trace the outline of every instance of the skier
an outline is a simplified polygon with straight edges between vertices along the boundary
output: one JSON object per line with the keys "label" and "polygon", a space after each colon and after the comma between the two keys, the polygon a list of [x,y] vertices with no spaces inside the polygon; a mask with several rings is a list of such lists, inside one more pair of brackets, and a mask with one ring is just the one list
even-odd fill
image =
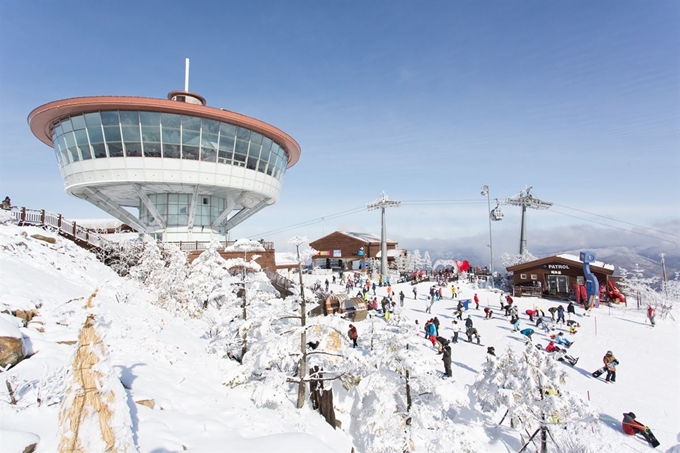
{"label": "skier", "polygon": [[607,374],[605,380],[607,382],[615,383],[616,377],[616,366],[619,362],[618,361],[613,354],[612,351],[607,351],[606,355],[603,358],[603,362],[606,368]]}
{"label": "skier", "polygon": [[637,434],[641,434],[654,449],[660,444],[649,428],[636,420],[636,416],[633,412],[623,413],[622,430],[627,434],[633,436]]}
{"label": "skier", "polygon": [[530,328],[526,328],[522,330],[521,329],[520,334],[526,337],[528,342],[532,342],[532,335],[534,334],[534,330]]}
{"label": "skier", "polygon": [[652,327],[656,326],[655,325],[655,309],[650,305],[648,305],[647,312],[647,317],[649,320]]}
{"label": "skier", "polygon": [[443,363],[444,361],[445,375],[448,377],[452,377],[451,360],[451,348],[449,345],[445,345],[443,349],[442,357]]}
{"label": "skier", "polygon": [[358,333],[356,327],[351,324],[349,326],[348,337],[352,340],[353,344],[353,348],[357,348]]}
{"label": "skier", "polygon": [[477,294],[478,293],[475,293],[473,298],[475,305],[475,309],[479,310],[479,298]]}
{"label": "skier", "polygon": [[461,328],[457,321],[454,319],[452,323],[452,328],[453,332],[452,343],[458,343],[458,337],[461,330]]}

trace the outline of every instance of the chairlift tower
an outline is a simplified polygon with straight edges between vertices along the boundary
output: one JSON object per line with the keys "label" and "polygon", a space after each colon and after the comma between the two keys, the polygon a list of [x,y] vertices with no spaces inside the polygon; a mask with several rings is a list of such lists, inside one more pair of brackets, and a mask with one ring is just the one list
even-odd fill
{"label": "chairlift tower", "polygon": [[546,202],[532,196],[531,191],[532,187],[528,187],[524,191],[520,191],[515,197],[506,199],[502,204],[516,206],[520,206],[522,209],[521,224],[520,245],[519,252],[521,256],[526,250],[527,241],[526,238],[526,216],[525,216],[527,208],[539,210],[545,210],[550,208],[554,204],[550,202]]}
{"label": "chairlift tower", "polygon": [[388,197],[384,191],[382,191],[380,197],[373,203],[367,205],[367,210],[381,209],[381,273],[384,282],[387,274],[387,248],[386,225],[386,220],[385,209],[389,207],[398,207],[401,205],[401,201],[393,201],[388,199]]}

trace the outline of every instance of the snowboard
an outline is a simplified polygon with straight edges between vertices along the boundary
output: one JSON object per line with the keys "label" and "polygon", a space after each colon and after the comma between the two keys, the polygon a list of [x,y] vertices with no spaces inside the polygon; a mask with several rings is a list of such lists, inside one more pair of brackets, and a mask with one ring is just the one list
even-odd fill
{"label": "snowboard", "polygon": [[660,443],[652,432],[647,426],[645,430],[647,435],[649,444],[654,448],[659,447]]}
{"label": "snowboard", "polygon": [[[597,378],[603,374],[607,371],[607,367],[605,366],[593,372],[592,375],[593,377]],[[617,361],[613,361],[610,363],[614,366],[616,366],[620,363]]]}

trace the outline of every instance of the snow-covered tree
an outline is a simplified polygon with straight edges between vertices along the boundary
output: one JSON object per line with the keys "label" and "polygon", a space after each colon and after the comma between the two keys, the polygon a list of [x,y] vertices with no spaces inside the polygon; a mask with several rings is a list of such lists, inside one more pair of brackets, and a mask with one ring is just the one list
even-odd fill
{"label": "snow-covered tree", "polygon": [[186,288],[191,294],[194,304],[205,309],[210,305],[219,309],[222,305],[235,300],[239,278],[231,275],[227,268],[227,261],[218,253],[221,246],[220,241],[213,241],[206,250],[197,257],[191,264],[189,268],[186,283]]}
{"label": "snow-covered tree", "polygon": [[501,264],[506,267],[524,263],[536,260],[537,258],[533,255],[532,255],[527,248],[522,254],[515,254],[503,253],[500,257]]}
{"label": "snow-covered tree", "polygon": [[409,262],[410,267],[414,270],[421,269],[423,264],[423,261],[419,250],[417,249],[411,253],[410,257]]}
{"label": "snow-covered tree", "polygon": [[512,427],[530,431],[547,424],[574,425],[589,424],[597,420],[597,412],[581,397],[568,391],[564,385],[567,374],[558,369],[562,366],[546,353],[535,348],[534,344],[528,343],[523,351],[519,354],[509,346],[499,358],[488,356],[479,377],[473,386],[473,392],[481,409],[486,412],[494,412],[497,416],[500,410],[506,410],[505,418],[509,419]]}
{"label": "snow-covered tree", "polygon": [[425,268],[426,269],[432,269],[432,261],[429,251],[425,251],[424,255],[423,256],[423,265]]}

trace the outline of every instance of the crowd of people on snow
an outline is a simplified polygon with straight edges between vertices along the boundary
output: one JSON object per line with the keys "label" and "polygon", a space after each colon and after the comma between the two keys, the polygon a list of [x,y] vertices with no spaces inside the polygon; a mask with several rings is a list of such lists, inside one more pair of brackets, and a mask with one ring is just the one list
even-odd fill
{"label": "crowd of people on snow", "polygon": [[[549,307],[546,313],[541,306],[537,304],[522,313],[528,317],[524,322],[529,323],[527,327],[521,328],[521,315],[511,295],[500,293],[499,298],[500,311],[512,326],[512,331],[517,332],[529,343],[533,343],[536,329],[540,329],[548,341],[547,345],[535,344],[536,348],[544,351],[556,360],[573,366],[577,365],[579,358],[569,354],[569,349],[574,343],[573,338],[581,327],[576,318],[576,305],[570,300],[566,307],[562,304]],[[429,318],[423,326],[423,335],[442,358],[445,378],[453,377],[452,362],[452,345],[458,344],[461,332],[465,332],[466,343],[481,345],[481,335],[474,323],[472,315],[464,316],[465,311],[473,309],[470,304],[474,302],[474,310],[479,310],[480,302],[478,294],[474,293],[472,299],[458,300],[451,325],[452,335],[448,338],[441,332],[442,326],[437,316]],[[387,296],[383,297],[380,306],[376,294],[376,283],[355,278],[347,279],[348,290],[360,286],[360,295],[367,300],[369,309],[380,311],[389,319],[389,313],[396,308],[395,294],[388,282],[378,282],[377,286],[387,285]],[[654,447],[659,443],[649,429],[635,419],[635,414],[630,412],[623,414],[622,429],[627,434],[633,435],[640,434]],[[604,380],[607,383],[615,383],[618,361],[612,351],[607,351],[603,357],[603,367],[591,374],[596,377],[606,373]],[[444,288],[449,285],[440,283],[430,286],[424,313],[431,314],[435,303],[444,299]],[[355,326],[351,325],[348,335],[353,347],[357,347],[358,332]],[[451,283],[450,290],[451,299],[455,300],[461,295],[460,286]],[[487,299],[487,306],[483,308],[484,320],[492,320],[494,312]],[[651,326],[655,326],[655,309],[649,306],[646,314]],[[403,307],[406,296],[401,289],[398,294],[399,300],[399,307]],[[486,351],[489,356],[496,356],[495,348],[489,345]],[[418,301],[418,287],[413,285],[412,291],[413,299]],[[567,329],[569,337],[562,331],[557,330],[559,326]],[[372,299],[367,298],[370,292],[374,293]]]}

